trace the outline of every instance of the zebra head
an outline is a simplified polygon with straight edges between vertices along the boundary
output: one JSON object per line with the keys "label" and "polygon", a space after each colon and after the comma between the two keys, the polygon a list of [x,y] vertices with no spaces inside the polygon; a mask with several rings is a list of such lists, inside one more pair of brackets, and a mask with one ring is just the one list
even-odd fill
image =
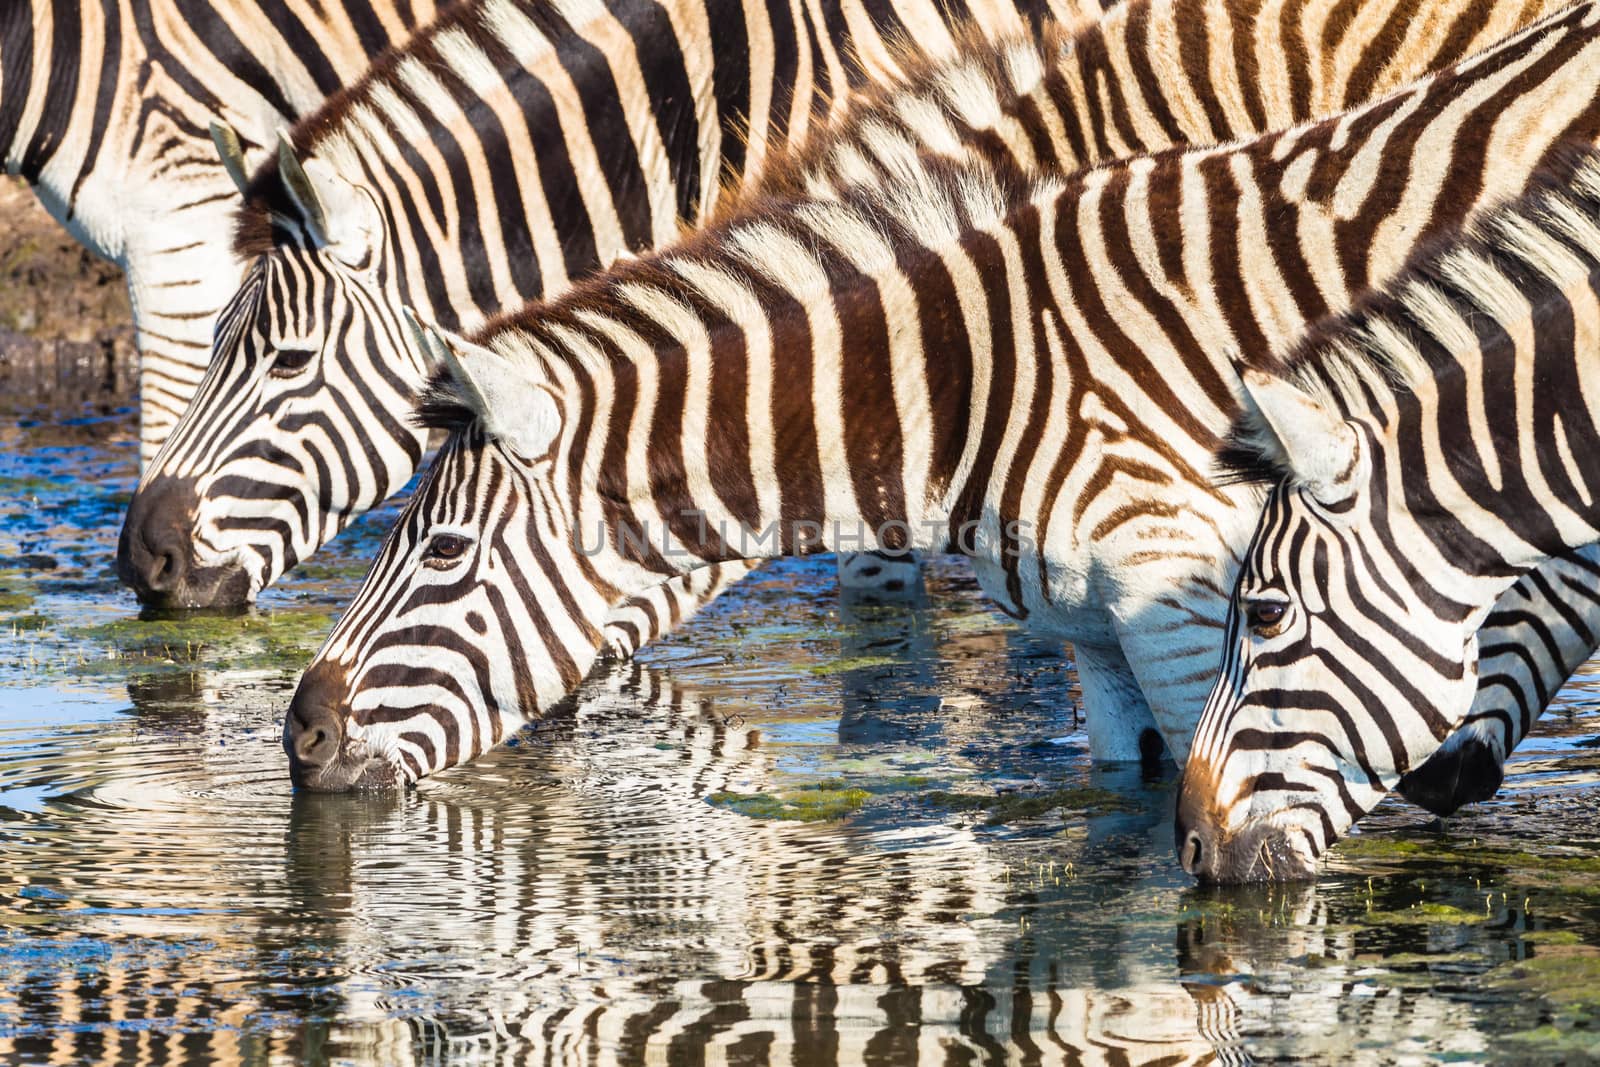
{"label": "zebra head", "polygon": [[284,742],[296,785],[327,791],[400,784],[471,759],[492,747],[573,690],[588,672],[602,645],[602,627],[608,610],[621,599],[617,562],[581,551],[570,490],[564,390],[492,351],[430,329],[420,339],[444,365],[422,402],[422,422],[451,432],[386,541],[366,582],[303,677],[286,716]]}
{"label": "zebra head", "polygon": [[184,608],[241,605],[361,514],[404,486],[420,461],[427,435],[394,413],[409,411],[427,368],[413,348],[390,279],[383,216],[370,193],[318,157],[301,162],[287,136],[281,134],[277,159],[246,184],[236,138],[217,135],[227,167],[246,195],[238,245],[252,263],[240,288],[218,317],[211,362],[198,393],[136,489],[119,542],[117,572],[147,604]]}
{"label": "zebra head", "polygon": [[1347,419],[1282,378],[1247,370],[1241,451],[1276,478],[1234,588],[1219,675],[1205,707],[1183,775],[1175,829],[1181,864],[1203,880],[1222,883],[1313,878],[1318,856],[1408,772],[1432,754],[1472,705],[1477,683],[1476,631],[1483,618],[1423,579],[1394,543],[1409,527],[1383,468],[1377,430],[1364,419]]}

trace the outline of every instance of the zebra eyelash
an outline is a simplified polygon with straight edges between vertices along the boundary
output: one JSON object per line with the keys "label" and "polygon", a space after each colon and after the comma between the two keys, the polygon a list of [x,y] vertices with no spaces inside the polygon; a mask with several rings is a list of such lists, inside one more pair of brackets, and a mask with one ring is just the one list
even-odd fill
{"label": "zebra eyelash", "polygon": [[269,376],[282,379],[296,377],[310,365],[317,355],[316,350],[305,348],[280,348],[274,352],[268,366]]}
{"label": "zebra eyelash", "polygon": [[430,536],[424,544],[421,559],[423,565],[435,570],[444,570],[451,569],[466,558],[476,543],[473,538],[448,531],[441,531]]}

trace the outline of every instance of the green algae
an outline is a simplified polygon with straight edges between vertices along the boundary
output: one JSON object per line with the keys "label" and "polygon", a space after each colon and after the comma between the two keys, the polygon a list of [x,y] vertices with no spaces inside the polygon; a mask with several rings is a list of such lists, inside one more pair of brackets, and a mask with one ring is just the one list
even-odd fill
{"label": "green algae", "polygon": [[1532,1045],[1548,1052],[1586,1051],[1600,1046],[1600,950],[1579,946],[1548,946],[1527,959],[1504,963],[1479,977],[1476,986],[1499,997],[1536,998],[1549,1008],[1549,1021],[1538,1028],[1509,1035],[1509,1039],[1525,1046]]}
{"label": "green algae", "polygon": [[922,794],[920,798],[922,803],[954,812],[988,812],[984,825],[997,826],[1016,821],[1036,818],[1060,811],[1084,812],[1090,814],[1112,811],[1135,811],[1135,805],[1125,798],[1108,790],[1086,787],[1073,787],[1033,791],[1020,791],[1001,795],[958,792],[932,791]]}
{"label": "green algae", "polygon": [[860,811],[872,801],[922,788],[932,781],[926,776],[909,774],[868,779],[832,778],[755,793],[719,792],[707,797],[708,802],[753,818],[793,821],[818,822],[840,819]]}
{"label": "green algae", "polygon": [[291,573],[296,581],[302,583],[353,580],[364,578],[371,566],[371,560],[358,560],[336,563],[313,561],[298,563]]}
{"label": "green algae", "polygon": [[1532,1029],[1503,1035],[1501,1039],[1529,1057],[1549,1062],[1568,1062],[1574,1057],[1586,1060],[1600,1058],[1600,1032],[1583,1028],[1575,1028],[1569,1023],[1565,1027],[1557,1022]]}
{"label": "green algae", "polygon": [[1402,910],[1390,911],[1369,911],[1359,919],[1363,925],[1372,926],[1427,924],[1454,925],[1470,925],[1484,922],[1490,918],[1489,914],[1469,911],[1446,904],[1423,902]]}
{"label": "green algae", "polygon": [[[1472,951],[1455,951],[1434,953],[1412,952],[1401,952],[1384,955],[1380,954],[1362,955],[1357,957],[1358,962],[1366,962],[1391,968],[1478,964],[1484,959],[1481,953]],[[1330,964],[1340,965],[1343,961],[1329,959]]]}
{"label": "green algae", "polygon": [[894,792],[921,789],[933,783],[935,779],[926,775],[906,774],[877,780],[873,785],[870,791],[875,793]]}
{"label": "green algae", "polygon": [[1436,843],[1368,835],[1362,835],[1339,842],[1334,851],[1341,859],[1362,863],[1393,864],[1408,868],[1420,864],[1457,870],[1464,868],[1494,869],[1512,884],[1524,887],[1549,888],[1586,896],[1600,895],[1600,857],[1546,854],[1445,841]]}
{"label": "green algae", "polygon": [[1524,932],[1519,936],[1522,941],[1532,944],[1567,946],[1582,944],[1584,940],[1574,932],[1565,930],[1540,930]]}
{"label": "green algae", "polygon": [[44,493],[63,490],[64,482],[58,478],[36,475],[28,475],[19,477],[0,477],[0,493],[9,498],[14,497],[32,498]]}
{"label": "green algae", "polygon": [[31,607],[35,599],[34,593],[15,590],[0,591],[0,613],[22,612]]}
{"label": "green algae", "polygon": [[117,671],[215,663],[236,669],[299,668],[319,646],[333,623],[332,615],[320,610],[280,610],[233,615],[195,614],[153,619],[121,618],[102,623],[69,628],[64,635],[69,641],[96,646],[104,652],[83,664],[86,670]]}
{"label": "green algae", "polygon": [[1427,849],[1420,843],[1415,841],[1370,835],[1359,835],[1339,841],[1334,848],[1337,854],[1348,859],[1377,859],[1410,858],[1427,853]]}
{"label": "green algae", "polygon": [[198,644],[217,643],[249,636],[281,643],[303,644],[313,640],[320,641],[331,625],[331,616],[323,611],[274,611],[233,615],[200,614],[175,616],[150,620],[123,618],[104,623],[77,627],[69,631],[70,636],[105,644],[193,643]]}
{"label": "green algae", "polygon": [[854,671],[895,665],[898,661],[891,657],[879,656],[857,656],[828,661],[812,665],[807,668],[808,673],[814,676],[823,677]]}
{"label": "green algae", "polygon": [[1508,962],[1491,969],[1481,977],[1480,984],[1487,989],[1538,995],[1556,1004],[1567,1006],[1580,1006],[1600,1010],[1600,950],[1579,946],[1552,946],[1526,959]]}
{"label": "green algae", "polygon": [[707,799],[713,806],[726,808],[748,817],[767,820],[814,822],[837,820],[860,810],[873,795],[868,790],[849,786],[838,780],[805,784],[793,789],[749,794],[725,791],[710,795]]}

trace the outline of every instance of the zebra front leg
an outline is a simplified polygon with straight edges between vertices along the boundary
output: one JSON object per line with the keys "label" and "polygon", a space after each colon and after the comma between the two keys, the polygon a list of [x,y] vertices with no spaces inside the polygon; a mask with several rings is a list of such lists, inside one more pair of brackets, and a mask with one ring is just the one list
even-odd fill
{"label": "zebra front leg", "polygon": [[1090,754],[1095,761],[1133,761],[1154,762],[1164,755],[1166,748],[1148,704],[1121,649],[1115,645],[1094,645],[1073,643],[1072,652],[1082,692]]}
{"label": "zebra front leg", "polygon": [[1554,559],[1524,577],[1501,598],[1480,632],[1479,686],[1471,714],[1430,759],[1401,778],[1397,790],[1408,800],[1442,817],[1466,804],[1493,798],[1503,779],[1503,764],[1569,676],[1594,653],[1600,633],[1600,548],[1591,547],[1569,556]]}

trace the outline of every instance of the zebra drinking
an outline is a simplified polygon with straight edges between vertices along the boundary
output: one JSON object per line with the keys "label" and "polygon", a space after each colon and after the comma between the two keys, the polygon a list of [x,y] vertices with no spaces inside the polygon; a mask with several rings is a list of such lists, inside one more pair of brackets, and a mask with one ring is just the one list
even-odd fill
{"label": "zebra drinking", "polygon": [[[296,171],[337,179],[315,156],[302,162],[296,149],[289,166],[255,178],[287,231],[279,232],[257,206],[251,232],[284,242],[259,257],[258,269],[219,329],[218,361],[201,400],[136,497],[126,531],[121,570],[154,602],[196,605],[249,596],[408,476],[424,439],[397,412],[421,380],[423,359],[405,344],[394,292],[375,291],[294,218],[299,203],[280,183]],[[1167,0],[1124,7],[1076,39],[1048,36],[1036,59],[996,79],[984,73],[961,88],[987,95],[959,99],[914,60],[901,60],[910,95],[897,87],[853,101],[832,142],[841,149],[815,165],[781,165],[748,196],[778,195],[793,185],[850,181],[867,160],[849,148],[875,122],[912,132],[923,150],[989,153],[1029,173],[1059,172],[1136,147],[1159,147],[1187,138],[1207,140],[1323,113],[1459,57],[1555,4],[1500,3],[1442,16],[1431,4],[1375,2],[1356,13],[1332,2],[1295,8],[1294,34],[1245,5],[1215,0]],[[1111,613],[1091,604],[1075,650],[1091,711],[1107,723],[1105,737],[1128,733],[1123,721],[1148,721],[1138,678]],[[392,273],[414,300],[449,279],[472,275],[465,266],[439,270],[429,234],[395,225],[413,251]],[[667,609],[607,624],[608,642],[626,652],[693,608],[696,598],[666,592]],[[360,107],[305,123],[295,136],[332,144],[361,134]],[[410,100],[403,78],[394,70],[376,73],[344,102]],[[1564,662],[1517,670],[1512,695],[1528,708],[1545,675],[1564,674]],[[454,178],[423,169],[399,171],[431,190],[436,203],[456,203]],[[291,309],[326,298],[336,325]],[[383,200],[401,182],[387,172],[364,189]],[[483,249],[496,271],[505,272],[504,239]],[[1458,803],[1460,776],[1452,773],[1437,805]],[[1567,614],[1525,614],[1559,632]],[[362,197],[330,195],[327,200],[364,212]],[[945,125],[918,129],[916,117],[943,114]],[[1011,75],[1043,67],[1043,78],[1017,83]],[[1124,744],[1101,750],[1106,757],[1137,754]],[[580,174],[565,198],[581,199]],[[456,313],[469,322],[482,313],[469,307]],[[1212,51],[1203,64],[1196,40]]]}
{"label": "zebra drinking", "polygon": [[[928,55],[949,56],[963,35],[932,0],[848,8],[843,25],[813,35],[786,5],[620,2],[609,8],[486,0],[458,10],[292,132],[289,148],[251,180],[238,249],[252,271],[219,322],[213,365],[188,414],[134,496],[119,557],[119,573],[149,603],[194,607],[244,602],[410,478],[424,449],[424,434],[404,421],[427,370],[399,316],[405,304],[452,328],[472,328],[493,312],[559,291],[581,273],[675,237],[679,223],[705,216],[720,198],[719,178],[759,175],[765,155],[812,127],[811,105],[824,99],[837,117],[866,107],[852,90],[868,82],[927,81],[916,59],[884,42],[904,32]],[[1210,143],[1334,112],[1463,56],[1559,5],[1553,0],[1504,0],[1445,15],[1423,0],[1370,0],[1355,11],[1335,0],[1289,5],[1274,20],[1244,0],[1163,0],[1125,5],[1077,39],[1047,29],[1043,80],[978,83],[983,98],[920,97],[948,120],[948,135],[926,151],[994,153],[1038,176],[1187,141]],[[1053,14],[1068,28],[1097,3],[992,2],[968,9],[990,41]],[[905,126],[919,97],[893,94],[867,114]],[[771,192],[820,175],[791,167],[773,177]],[[1137,700],[1131,676],[1111,657],[1119,688]]]}
{"label": "zebra drinking", "polygon": [[[1600,155],[1587,147],[1572,160],[1559,161],[1541,186],[1422,259],[1394,285],[1308,336],[1270,373],[1246,372],[1248,403],[1228,456],[1240,472],[1274,484],[1232,593],[1222,667],[1197,732],[1178,807],[1177,840],[1185,869],[1212,881],[1289,880],[1313,876],[1318,856],[1459,723],[1479,682],[1479,626],[1508,587],[1542,563],[1600,539],[1600,400]],[[1595,599],[1592,582],[1572,592]]]}
{"label": "zebra drinking", "polygon": [[[619,0],[607,6],[584,0],[482,0],[455,7],[280,139],[253,178],[222,130],[221,145],[244,195],[233,252],[249,269],[217,321],[211,365],[187,413],[150,467],[131,501],[117,560],[119,573],[148,604],[183,608],[240,605],[410,478],[425,450],[425,435],[405,421],[427,371],[399,315],[407,303],[455,326],[474,326],[499,309],[559,291],[577,276],[667,240],[715,207],[724,183],[755,173],[770,150],[805,132],[849,87],[899,70],[888,38],[908,34],[935,51],[955,47],[945,7],[930,0],[844,5],[842,22],[818,26],[804,12],[776,0]],[[971,5],[973,23],[991,35],[1021,32],[1053,11],[1076,23],[1076,0],[996,0]]]}
{"label": "zebra drinking", "polygon": [[[296,780],[327,790],[411,780],[474,757],[576,685],[592,662],[609,606],[636,590],[718,560],[852,547],[961,551],[972,560],[984,589],[1008,614],[1074,642],[1087,696],[1101,683],[1083,656],[1121,620],[1125,645],[1142,653],[1148,709],[1109,701],[1090,712],[1091,749],[1102,758],[1138,758],[1149,729],[1182,757],[1215,669],[1233,567],[1259,509],[1253,489],[1211,485],[1210,457],[1234,418],[1237,377],[1218,338],[1290,338],[1300,326],[1398,268],[1417,242],[1521,187],[1556,143],[1600,137],[1600,21],[1586,4],[1521,34],[1462,67],[1344,116],[1230,148],[1173,153],[1040,186],[980,162],[944,163],[909,150],[917,139],[878,124],[863,156],[881,161],[889,180],[824,197],[765,201],[704,231],[674,251],[627,263],[556,300],[501,319],[471,340],[428,330],[441,370],[423,407],[423,422],[452,434],[384,547],[365,585],[302,680],[285,725]],[[1399,168],[1450,179],[1429,185],[1372,181]],[[1270,220],[1294,216],[1302,240],[1270,240]],[[1100,574],[1129,576],[1115,597],[1089,583]],[[991,71],[1028,69],[1014,54],[996,57]]]}

